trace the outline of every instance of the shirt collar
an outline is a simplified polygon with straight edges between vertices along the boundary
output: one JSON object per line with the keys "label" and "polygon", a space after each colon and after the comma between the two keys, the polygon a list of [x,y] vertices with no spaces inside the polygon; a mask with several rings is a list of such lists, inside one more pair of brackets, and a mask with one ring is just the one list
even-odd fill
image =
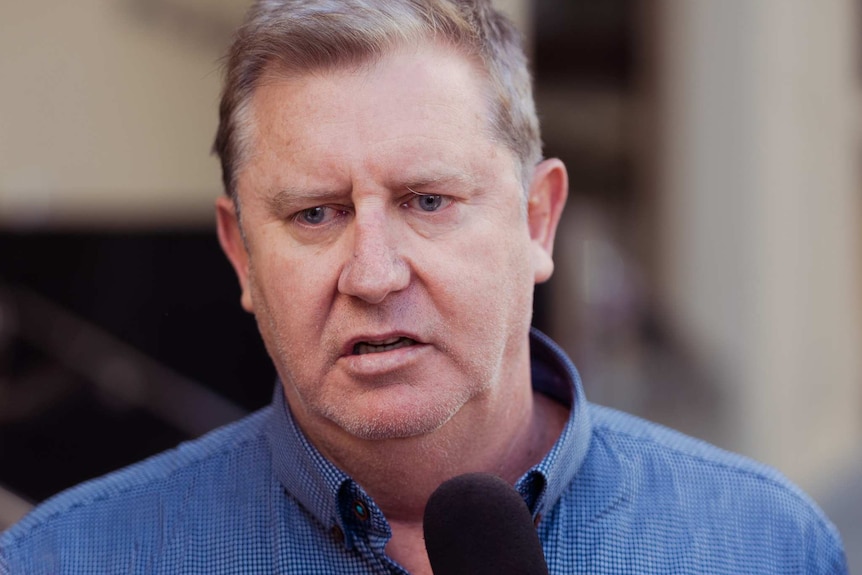
{"label": "shirt collar", "polygon": [[529,470],[516,482],[515,487],[524,498],[535,519],[545,511],[553,507],[574,479],[586,457],[592,434],[592,427],[588,406],[580,377],[574,365],[562,349],[545,334],[532,327],[530,335],[531,347],[531,375],[533,388],[570,408],[569,417],[560,435],[549,451],[539,463]]}
{"label": "shirt collar", "polygon": [[[343,535],[347,546],[352,547],[352,534],[358,523],[385,540],[390,531],[380,511],[358,484],[326,458],[311,444],[296,424],[285,401],[281,381],[275,387],[268,432],[272,451],[274,472],[288,494],[293,497],[325,527]],[[530,333],[532,384],[533,388],[570,407],[569,418],[561,434],[545,457],[518,480],[514,486],[524,498],[535,518],[554,505],[574,478],[584,460],[590,443],[591,425],[587,404],[579,375],[567,356],[552,340],[533,328]]]}

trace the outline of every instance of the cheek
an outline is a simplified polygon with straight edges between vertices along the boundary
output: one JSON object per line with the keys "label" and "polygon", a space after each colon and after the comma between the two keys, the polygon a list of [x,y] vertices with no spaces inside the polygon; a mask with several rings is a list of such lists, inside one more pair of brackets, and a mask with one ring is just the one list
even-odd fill
{"label": "cheek", "polygon": [[512,322],[526,313],[528,322],[532,302],[533,280],[530,262],[530,242],[519,235],[520,230],[516,229],[508,236],[488,230],[473,235],[473,239],[461,241],[457,247],[441,252],[448,255],[437,257],[431,264],[445,280],[438,283],[438,305],[452,309],[448,316],[460,325],[471,325],[471,330],[492,333],[500,328],[500,322]]}
{"label": "cheek", "polygon": [[300,251],[292,245],[278,249],[272,249],[256,254],[253,262],[255,284],[253,292],[256,299],[255,304],[259,321],[267,322],[269,334],[283,340],[291,339],[289,348],[300,347],[309,340],[308,336],[322,329],[330,303],[335,283],[334,265],[323,256],[298,257]]}

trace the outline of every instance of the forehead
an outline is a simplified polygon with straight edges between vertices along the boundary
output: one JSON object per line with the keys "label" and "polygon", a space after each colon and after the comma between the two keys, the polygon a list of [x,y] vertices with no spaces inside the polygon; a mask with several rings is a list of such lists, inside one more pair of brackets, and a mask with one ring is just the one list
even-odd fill
{"label": "forehead", "polygon": [[274,164],[297,171],[297,166],[313,177],[341,177],[344,170],[370,174],[397,162],[400,170],[421,169],[429,170],[454,164],[472,164],[463,168],[482,169],[474,164],[481,155],[494,156],[506,152],[492,137],[487,77],[477,63],[450,46],[431,44],[412,47],[401,47],[365,64],[297,74],[278,69],[269,70],[251,99],[250,154],[247,168],[252,174],[265,170],[272,172]]}

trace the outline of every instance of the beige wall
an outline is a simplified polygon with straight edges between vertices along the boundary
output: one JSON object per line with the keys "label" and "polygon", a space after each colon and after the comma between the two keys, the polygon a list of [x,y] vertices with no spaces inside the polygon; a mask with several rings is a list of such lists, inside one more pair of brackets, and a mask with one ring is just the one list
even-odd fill
{"label": "beige wall", "polygon": [[[181,23],[172,22],[170,9],[152,13],[149,20],[135,13],[136,2],[117,0],[57,0],[46,2],[4,2],[0,8],[0,133],[0,225],[16,227],[56,223],[78,225],[100,224],[119,225],[131,222],[210,221],[212,199],[220,192],[219,169],[209,151],[215,128],[220,75],[217,62],[221,51],[217,41],[205,42],[203,33],[186,34]],[[188,13],[208,14],[212,18],[230,19],[233,13],[222,5],[174,0],[174,5]]]}
{"label": "beige wall", "polygon": [[[217,122],[217,102],[221,79],[219,61],[231,29],[237,24],[250,0],[50,0],[46,2],[5,2],[0,5],[0,162],[0,226],[10,228],[47,226],[78,227],[161,226],[167,224],[210,224],[213,200],[221,191],[219,164],[209,153]],[[525,27],[530,9],[524,0],[497,0],[501,6]]]}
{"label": "beige wall", "polygon": [[862,381],[860,321],[860,261],[859,99],[857,10],[852,0],[733,0],[722,2],[663,0],[659,63],[661,156],[658,163],[663,307],[684,339],[693,345],[717,372],[727,401],[722,418],[727,430],[726,445],[777,467],[813,492],[857,455],[862,434]]}

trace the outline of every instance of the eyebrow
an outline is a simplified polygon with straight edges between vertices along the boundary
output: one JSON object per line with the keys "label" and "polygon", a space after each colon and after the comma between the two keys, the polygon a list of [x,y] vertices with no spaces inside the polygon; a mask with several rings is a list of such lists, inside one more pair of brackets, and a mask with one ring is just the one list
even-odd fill
{"label": "eyebrow", "polygon": [[462,186],[470,188],[476,187],[477,183],[476,178],[469,174],[461,172],[454,172],[445,174],[426,177],[411,178],[394,187],[399,188],[404,188],[417,193],[421,193],[420,189],[434,188],[442,186]]}
{"label": "eyebrow", "polygon": [[[352,189],[323,189],[317,190],[292,187],[285,187],[280,189],[266,200],[270,213],[281,215],[293,211],[300,206],[321,205],[332,203],[342,203],[351,196]],[[441,186],[461,186],[469,188],[476,188],[476,178],[469,174],[461,172],[413,177],[401,180],[395,184],[388,186],[390,190],[398,190],[411,191],[419,194],[428,193]]]}
{"label": "eyebrow", "polygon": [[283,214],[292,211],[299,206],[306,206],[310,204],[319,205],[342,201],[350,195],[350,191],[333,189],[313,190],[289,187],[280,189],[277,193],[267,198],[268,209],[275,214]]}

